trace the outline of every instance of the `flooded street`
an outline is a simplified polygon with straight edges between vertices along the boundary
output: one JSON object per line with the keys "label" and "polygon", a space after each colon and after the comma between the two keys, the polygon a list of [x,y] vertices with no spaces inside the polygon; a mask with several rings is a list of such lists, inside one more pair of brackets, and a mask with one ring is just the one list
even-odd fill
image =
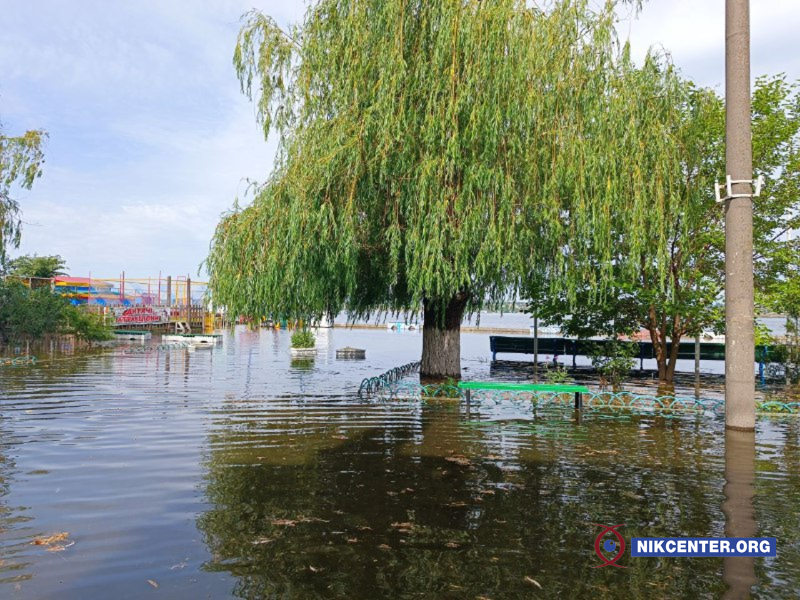
{"label": "flooded street", "polygon": [[[37,366],[0,369],[0,598],[43,598],[468,598],[577,597],[590,598],[721,597],[730,585],[736,594],[752,587],[755,598],[787,598],[800,596],[800,420],[796,417],[759,418],[755,436],[725,434],[723,420],[707,415],[664,416],[554,409],[532,412],[529,404],[477,405],[468,421],[457,401],[364,399],[355,394],[361,380],[419,358],[421,335],[340,329],[321,331],[316,361],[290,361],[289,332],[235,330],[214,350],[125,353],[124,347],[41,357]],[[594,550],[599,524],[621,526],[623,536],[776,536],[779,554],[774,558],[621,558],[625,569],[603,568]],[[477,379],[493,377],[486,334],[462,335],[464,377]],[[347,345],[367,349],[365,361],[335,360],[335,349]],[[34,544],[60,532],[69,535],[56,544]]]}

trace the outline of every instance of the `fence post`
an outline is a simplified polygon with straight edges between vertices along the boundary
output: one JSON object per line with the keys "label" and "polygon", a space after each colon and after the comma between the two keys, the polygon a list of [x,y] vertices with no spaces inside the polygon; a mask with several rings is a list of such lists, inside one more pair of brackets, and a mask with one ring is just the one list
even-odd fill
{"label": "fence post", "polygon": [[700,335],[698,334],[695,339],[695,378],[699,380],[700,372],[700,357],[701,353],[700,346]]}
{"label": "fence post", "polygon": [[538,382],[538,320],[538,316],[534,316],[534,381]]}
{"label": "fence post", "polygon": [[188,276],[186,282],[186,314],[187,316],[186,321],[190,331],[191,331],[191,311],[192,307],[191,302],[191,280]]}

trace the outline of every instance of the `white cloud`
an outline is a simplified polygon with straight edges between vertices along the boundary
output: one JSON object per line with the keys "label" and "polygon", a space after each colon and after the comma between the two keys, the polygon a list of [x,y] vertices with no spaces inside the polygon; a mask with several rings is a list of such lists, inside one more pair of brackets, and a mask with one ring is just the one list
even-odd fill
{"label": "white cloud", "polygon": [[[264,143],[252,106],[239,92],[231,61],[240,16],[251,8],[251,1],[156,0],[122,3],[88,0],[79,3],[54,0],[4,3],[0,40],[0,117],[10,130],[44,126],[51,134],[43,179],[21,197],[26,223],[22,252],[62,253],[76,275],[114,276],[124,269],[130,276],[146,276],[158,273],[193,274],[208,250],[208,243],[220,215],[245,188],[243,178],[262,180],[269,174],[275,144]],[[724,0],[649,0],[639,20],[631,25],[633,48],[641,56],[651,44],[663,44],[686,75],[721,89],[724,73]],[[800,77],[794,27],[800,20],[800,2],[793,0],[753,2],[753,75],[786,71],[794,78]],[[255,5],[278,19],[284,25],[301,19],[308,3],[302,0],[262,0]]]}
{"label": "white cloud", "polygon": [[[651,0],[646,2],[638,20],[630,24],[631,42],[636,55],[642,57],[650,46],[661,46],[670,52],[675,63],[685,75],[704,85],[717,88],[720,92],[724,91],[725,45],[725,0]],[[766,2],[751,2],[751,72],[754,78],[759,75],[786,72],[792,79],[800,78],[800,55],[793,50],[796,46],[797,26],[800,21],[800,3],[796,0],[770,0]],[[628,26],[620,27],[621,34],[627,36]]]}

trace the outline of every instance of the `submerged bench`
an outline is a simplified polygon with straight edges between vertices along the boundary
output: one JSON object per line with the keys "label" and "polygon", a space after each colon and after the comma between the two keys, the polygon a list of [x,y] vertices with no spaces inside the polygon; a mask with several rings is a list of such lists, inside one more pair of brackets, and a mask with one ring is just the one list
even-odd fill
{"label": "submerged bench", "polygon": [[460,381],[457,388],[465,390],[468,408],[470,403],[472,390],[493,390],[522,392],[544,392],[567,393],[574,393],[575,397],[575,409],[582,410],[583,402],[582,394],[591,392],[586,386],[571,385],[549,384],[526,384],[494,382]]}

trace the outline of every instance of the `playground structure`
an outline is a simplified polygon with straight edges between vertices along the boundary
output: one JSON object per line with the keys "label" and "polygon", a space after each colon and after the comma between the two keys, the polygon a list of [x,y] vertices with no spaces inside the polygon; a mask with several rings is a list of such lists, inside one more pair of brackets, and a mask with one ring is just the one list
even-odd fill
{"label": "playground structure", "polygon": [[72,300],[74,304],[84,304],[106,306],[200,306],[205,304],[207,282],[193,281],[187,276],[167,277],[128,278],[123,271],[119,278],[75,277],[56,277],[52,279],[53,287]]}
{"label": "playground structure", "polygon": [[120,331],[139,330],[190,333],[213,332],[217,321],[207,299],[207,282],[191,280],[190,276],[133,278],[126,277],[124,271],[118,278],[57,276],[53,278],[18,278],[22,283],[32,288],[47,286],[69,299],[71,303],[105,315],[114,328]]}

